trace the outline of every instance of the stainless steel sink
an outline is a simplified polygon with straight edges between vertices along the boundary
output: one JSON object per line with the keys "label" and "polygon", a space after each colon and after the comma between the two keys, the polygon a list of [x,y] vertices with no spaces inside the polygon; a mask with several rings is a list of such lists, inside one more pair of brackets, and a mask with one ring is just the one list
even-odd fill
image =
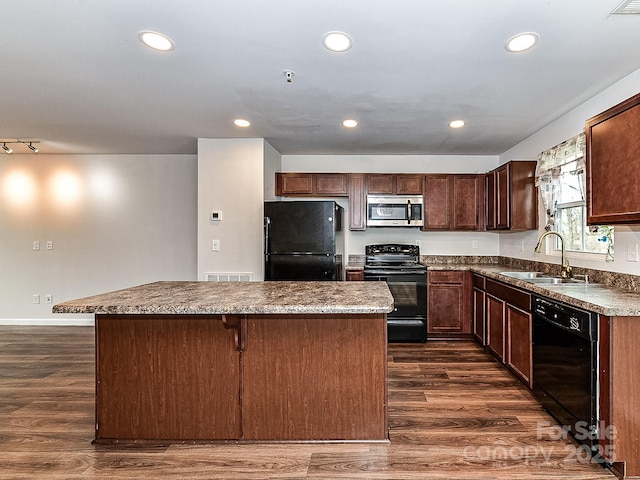
{"label": "stainless steel sink", "polygon": [[575,278],[564,278],[539,272],[531,271],[521,271],[517,272],[499,272],[503,275],[537,284],[591,284],[584,280]]}
{"label": "stainless steel sink", "polygon": [[540,272],[528,271],[523,271],[521,272],[499,272],[503,275],[519,279],[524,279],[528,280],[529,279],[540,278],[546,275]]}

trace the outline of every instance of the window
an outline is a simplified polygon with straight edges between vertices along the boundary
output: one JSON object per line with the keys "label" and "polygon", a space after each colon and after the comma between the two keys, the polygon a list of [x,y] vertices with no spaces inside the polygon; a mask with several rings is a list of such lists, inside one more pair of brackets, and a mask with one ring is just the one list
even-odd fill
{"label": "window", "polygon": [[[613,255],[613,227],[586,227],[585,175],[584,170],[577,162],[573,161],[562,166],[559,178],[559,185],[556,203],[556,217],[555,230],[562,234],[565,240],[565,249],[569,251],[602,254],[608,257]],[[558,238],[556,244],[556,250],[560,250],[561,246]]]}
{"label": "window", "polygon": [[[581,134],[555,147],[540,154],[536,174],[536,183],[543,197],[547,215],[547,224],[545,229],[560,232],[565,240],[565,249],[569,251],[604,255],[606,261],[613,261],[613,227],[604,226],[596,227],[587,227],[586,222],[586,184],[584,160],[584,134]],[[561,250],[560,240],[556,239],[555,250]]]}

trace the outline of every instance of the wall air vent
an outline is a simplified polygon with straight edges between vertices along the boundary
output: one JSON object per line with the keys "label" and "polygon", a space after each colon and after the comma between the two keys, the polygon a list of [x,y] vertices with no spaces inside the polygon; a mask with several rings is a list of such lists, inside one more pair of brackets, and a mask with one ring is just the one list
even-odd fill
{"label": "wall air vent", "polygon": [[206,272],[205,275],[205,281],[229,282],[233,282],[252,281],[253,277],[253,273],[246,273],[242,272],[230,273]]}
{"label": "wall air vent", "polygon": [[616,7],[612,12],[612,14],[640,14],[640,0],[624,0],[621,4]]}

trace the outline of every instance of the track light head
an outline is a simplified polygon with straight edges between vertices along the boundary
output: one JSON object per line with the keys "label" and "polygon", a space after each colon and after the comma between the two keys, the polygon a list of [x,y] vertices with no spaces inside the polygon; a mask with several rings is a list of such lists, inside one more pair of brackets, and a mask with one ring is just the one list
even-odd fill
{"label": "track light head", "polygon": [[38,148],[33,146],[31,141],[30,143],[27,145],[29,149],[33,151],[34,153],[38,153],[39,149]]}
{"label": "track light head", "polygon": [[13,153],[13,149],[9,147],[7,147],[6,143],[3,142],[3,146],[2,147],[4,151],[8,154],[9,154]]}

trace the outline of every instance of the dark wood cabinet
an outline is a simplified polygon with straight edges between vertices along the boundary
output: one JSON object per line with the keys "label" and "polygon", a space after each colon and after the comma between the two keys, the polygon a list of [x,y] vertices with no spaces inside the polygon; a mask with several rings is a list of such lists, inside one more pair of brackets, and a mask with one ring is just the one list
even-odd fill
{"label": "dark wood cabinet", "polygon": [[365,184],[365,174],[361,173],[350,173],[348,181],[349,215],[349,229],[353,231],[361,231],[366,229],[366,207]]}
{"label": "dark wood cabinet", "polygon": [[423,194],[423,187],[424,175],[420,174],[400,174],[396,176],[396,193],[400,195]]}
{"label": "dark wood cabinet", "polygon": [[276,186],[275,193],[279,196],[331,196],[336,197],[348,195],[348,174],[342,173],[290,173],[276,172]]}
{"label": "dark wood cabinet", "polygon": [[451,218],[453,210],[451,206],[453,185],[452,176],[444,174],[442,175],[425,175],[424,202],[424,222],[423,231],[436,230],[451,230]]}
{"label": "dark wood cabinet", "polygon": [[364,281],[364,271],[362,270],[346,270],[345,274],[346,280],[347,281]]}
{"label": "dark wood cabinet", "polygon": [[438,230],[451,231],[480,230],[484,229],[484,175],[468,174],[435,174],[425,176],[424,190],[425,208],[425,223],[421,230],[425,231]]}
{"label": "dark wood cabinet", "polygon": [[520,309],[507,303],[505,312],[506,314],[506,363],[521,381],[530,388],[533,388],[532,380],[533,376],[532,349],[532,317],[531,313]]}
{"label": "dark wood cabinet", "polygon": [[470,272],[460,271],[428,271],[427,314],[427,331],[429,336],[458,336],[463,335],[468,336],[471,332]]}
{"label": "dark wood cabinet", "polygon": [[640,224],[640,186],[636,174],[640,168],[640,93],[586,121],[587,220],[587,224],[599,225],[616,224]]}
{"label": "dark wood cabinet", "polygon": [[532,361],[532,330],[531,295],[524,291],[491,279],[486,279],[486,296],[485,301],[487,328],[487,347],[526,385],[531,388],[533,380]]}
{"label": "dark wood cabinet", "polygon": [[472,297],[472,332],[474,337],[480,344],[485,345],[487,344],[486,326],[485,287],[485,277],[476,274],[472,274],[472,286],[473,290]]}
{"label": "dark wood cabinet", "polygon": [[367,193],[372,194],[392,195],[396,194],[400,195],[419,194],[423,194],[423,181],[424,175],[420,174],[367,174],[366,178],[367,186]]}
{"label": "dark wood cabinet", "polygon": [[452,229],[457,231],[462,230],[480,230],[484,229],[484,175],[466,175],[458,174],[453,176],[453,196],[452,207],[453,211],[452,220]]}
{"label": "dark wood cabinet", "polygon": [[509,230],[513,231],[534,230],[538,228],[538,220],[537,207],[538,203],[537,192],[535,185],[535,175],[536,161],[511,161],[486,174],[486,230]]}
{"label": "dark wood cabinet", "polygon": [[504,343],[505,321],[505,302],[499,298],[487,293],[485,299],[486,318],[487,326],[487,348],[502,362],[504,358]]}

